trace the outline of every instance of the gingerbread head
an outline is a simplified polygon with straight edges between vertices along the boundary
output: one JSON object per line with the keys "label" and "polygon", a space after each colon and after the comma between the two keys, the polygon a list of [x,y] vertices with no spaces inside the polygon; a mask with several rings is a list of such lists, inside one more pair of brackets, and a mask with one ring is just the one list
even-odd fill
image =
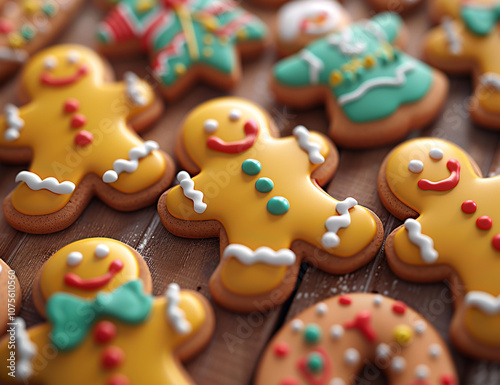
{"label": "gingerbread head", "polygon": [[[169,285],[164,297],[152,297],[151,292],[151,278],[146,263],[133,249],[115,240],[103,238],[91,238],[75,242],[56,252],[44,265],[34,283],[33,295],[36,306],[49,322],[26,330],[23,319],[17,319],[15,329],[17,354],[12,376],[2,374],[2,382],[13,383],[18,382],[55,385],[71,383],[78,384],[137,384],[146,382],[150,384],[192,384],[190,380],[178,362],[191,357],[207,343],[213,331],[213,314],[206,300],[195,292],[181,291],[176,283]],[[4,339],[0,344],[0,356],[7,357],[12,349]]]}
{"label": "gingerbread head", "polygon": [[358,205],[355,199],[350,197],[340,202],[331,197],[319,187],[327,182],[336,169],[338,155],[332,143],[322,135],[310,132],[303,125],[295,128],[293,137],[277,138],[273,122],[258,106],[243,99],[231,98],[220,98],[205,103],[194,109],[186,119],[179,134],[178,158],[187,171],[179,172],[177,179],[181,184],[168,191],[160,198],[158,206],[161,219],[168,230],[176,235],[192,237],[221,236],[220,264],[210,282],[211,291],[217,301],[228,308],[240,311],[263,310],[285,301],[294,286],[301,261],[306,260],[331,273],[345,273],[361,266],[372,258],[380,245],[382,227],[376,215]]}
{"label": "gingerbread head", "polygon": [[60,230],[74,222],[94,195],[98,196],[112,207],[123,210],[132,210],[146,206],[154,200],[161,189],[168,185],[173,175],[172,160],[160,151],[157,143],[153,141],[143,141],[129,128],[129,124],[140,129],[151,123],[159,114],[161,109],[150,86],[131,73],[127,73],[125,82],[116,83],[108,82],[111,75],[105,64],[96,53],[85,47],[74,45],[64,45],[50,48],[35,55],[23,70],[21,82],[21,93],[31,101],[20,109],[11,104],[5,105],[5,116],[0,117],[0,158],[9,161],[25,161],[32,159],[30,169],[19,173],[15,180],[22,183],[6,198],[3,206],[6,219],[13,227],[27,232],[44,233]]}
{"label": "gingerbread head", "polygon": [[497,327],[500,317],[500,285],[497,278],[500,268],[500,223],[495,215],[499,210],[493,197],[500,188],[500,177],[482,178],[478,167],[463,150],[447,141],[431,138],[424,138],[410,141],[398,146],[386,159],[381,169],[379,180],[379,191],[383,203],[397,218],[406,219],[405,223],[390,235],[385,248],[389,263],[396,273],[406,279],[425,282],[449,279],[456,303],[456,314],[452,324],[451,335],[457,346],[468,353],[479,357],[498,360],[500,349],[500,334]]}

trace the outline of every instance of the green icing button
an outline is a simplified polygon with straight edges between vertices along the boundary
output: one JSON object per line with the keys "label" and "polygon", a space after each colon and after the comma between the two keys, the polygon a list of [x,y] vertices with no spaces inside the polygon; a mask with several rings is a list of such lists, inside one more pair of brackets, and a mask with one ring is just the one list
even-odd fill
{"label": "green icing button", "polygon": [[261,166],[260,162],[254,159],[246,159],[242,164],[242,170],[245,174],[253,176],[258,174],[261,170],[262,166]]}
{"label": "green icing button", "polygon": [[36,31],[34,27],[28,24],[26,24],[21,27],[21,34],[26,40],[30,40],[34,38],[36,34]]}
{"label": "green icing button", "polygon": [[274,184],[272,180],[266,177],[262,177],[264,178],[260,178],[256,181],[255,186],[258,191],[262,193],[266,193],[270,192],[273,188]]}
{"label": "green icing button", "polygon": [[324,366],[323,357],[318,353],[314,352],[309,355],[308,358],[307,366],[310,372],[315,373],[319,373],[323,370]]}
{"label": "green icing button", "polygon": [[316,344],[321,338],[321,331],[320,327],[316,324],[308,324],[304,331],[303,337],[306,343],[311,344]]}
{"label": "green icing button", "polygon": [[45,14],[50,17],[52,17],[56,15],[58,10],[58,5],[54,2],[50,0],[48,1],[47,1],[42,5],[42,9]]}
{"label": "green icing button", "polygon": [[288,201],[285,197],[277,196],[270,199],[267,204],[267,209],[271,214],[276,215],[282,215],[286,213],[289,209],[290,206]]}

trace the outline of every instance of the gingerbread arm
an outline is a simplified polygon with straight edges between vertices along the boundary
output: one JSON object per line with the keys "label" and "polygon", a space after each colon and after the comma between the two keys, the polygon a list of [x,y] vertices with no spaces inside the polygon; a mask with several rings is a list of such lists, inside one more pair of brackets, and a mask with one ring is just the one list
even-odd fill
{"label": "gingerbread arm", "polygon": [[24,135],[30,129],[30,111],[33,109],[28,105],[24,107],[17,107],[14,105],[9,103],[4,106],[3,111],[3,115],[0,115],[0,146],[13,147],[24,147],[29,145],[28,135]]}
{"label": "gingerbread arm", "polygon": [[394,13],[386,12],[387,13],[382,13],[375,16],[371,19],[371,23],[378,27],[379,32],[382,33],[390,44],[397,44],[399,41],[404,30],[404,25],[403,21],[400,16]]}

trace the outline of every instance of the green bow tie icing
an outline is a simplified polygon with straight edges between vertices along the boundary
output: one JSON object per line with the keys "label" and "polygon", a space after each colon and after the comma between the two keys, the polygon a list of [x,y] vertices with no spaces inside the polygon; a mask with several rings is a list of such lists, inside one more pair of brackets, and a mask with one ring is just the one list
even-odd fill
{"label": "green bow tie icing", "polygon": [[500,3],[497,3],[489,5],[469,2],[463,5],[461,12],[462,19],[469,30],[476,34],[483,36],[491,33],[500,17]]}
{"label": "green bow tie icing", "polygon": [[416,102],[426,96],[432,84],[433,74],[429,66],[401,52],[392,45],[402,27],[401,17],[392,13],[382,13],[369,20],[358,22],[339,32],[327,36],[314,42],[297,54],[281,61],[274,67],[274,75],[277,83],[290,87],[304,87],[317,84],[327,86],[346,115],[352,122],[359,123],[371,122],[391,116],[402,104]]}
{"label": "green bow tie icing", "polygon": [[232,1],[222,0],[193,0],[189,1],[173,0],[153,0],[146,2],[139,0],[121,0],[100,26],[97,37],[102,45],[111,45],[125,43],[134,40],[140,40],[143,48],[153,57],[152,66],[156,77],[166,86],[172,86],[193,66],[199,64],[212,69],[227,76],[234,74],[238,64],[235,46],[240,43],[262,42],[267,34],[267,28],[258,18],[246,12]]}
{"label": "green bow tie icing", "polygon": [[142,280],[135,280],[122,285],[112,292],[108,293],[99,293],[94,300],[84,300],[74,295],[63,293],[54,294],[47,302],[47,316],[53,327],[51,337],[51,341],[57,349],[64,351],[77,347],[84,339],[98,318],[107,317],[115,318],[123,322],[131,324],[138,324],[146,320],[149,316],[153,300],[152,296],[144,293]]}

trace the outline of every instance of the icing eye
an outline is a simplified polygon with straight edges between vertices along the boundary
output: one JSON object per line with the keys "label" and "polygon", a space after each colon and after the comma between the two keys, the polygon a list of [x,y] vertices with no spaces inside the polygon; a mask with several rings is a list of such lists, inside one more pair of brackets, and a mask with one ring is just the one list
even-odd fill
{"label": "icing eye", "polygon": [[432,148],[429,152],[430,157],[435,160],[441,160],[443,157],[443,152],[440,148],[434,147],[436,148]]}
{"label": "icing eye", "polygon": [[44,61],[44,67],[49,70],[54,69],[57,65],[57,60],[55,56],[47,56]]}
{"label": "icing eye", "polygon": [[80,58],[80,54],[79,52],[75,50],[70,50],[67,55],[67,59],[70,64],[74,64],[78,62]]}
{"label": "icing eye", "polygon": [[231,121],[236,121],[240,119],[242,114],[240,110],[236,109],[232,109],[229,113],[229,117]]}
{"label": "icing eye", "polygon": [[67,265],[73,267],[78,265],[82,262],[83,258],[83,257],[82,253],[78,252],[72,252],[68,254],[67,259]]}
{"label": "icing eye", "polygon": [[203,126],[205,131],[211,133],[217,130],[219,126],[219,124],[216,120],[212,119],[209,119],[204,122],[204,126]]}
{"label": "icing eye", "polygon": [[104,258],[108,256],[110,251],[108,246],[104,245],[105,244],[101,244],[97,246],[95,250],[95,256],[99,258]]}
{"label": "icing eye", "polygon": [[422,162],[419,160],[412,160],[409,162],[408,169],[413,173],[420,173],[422,172],[424,167],[423,162]]}

